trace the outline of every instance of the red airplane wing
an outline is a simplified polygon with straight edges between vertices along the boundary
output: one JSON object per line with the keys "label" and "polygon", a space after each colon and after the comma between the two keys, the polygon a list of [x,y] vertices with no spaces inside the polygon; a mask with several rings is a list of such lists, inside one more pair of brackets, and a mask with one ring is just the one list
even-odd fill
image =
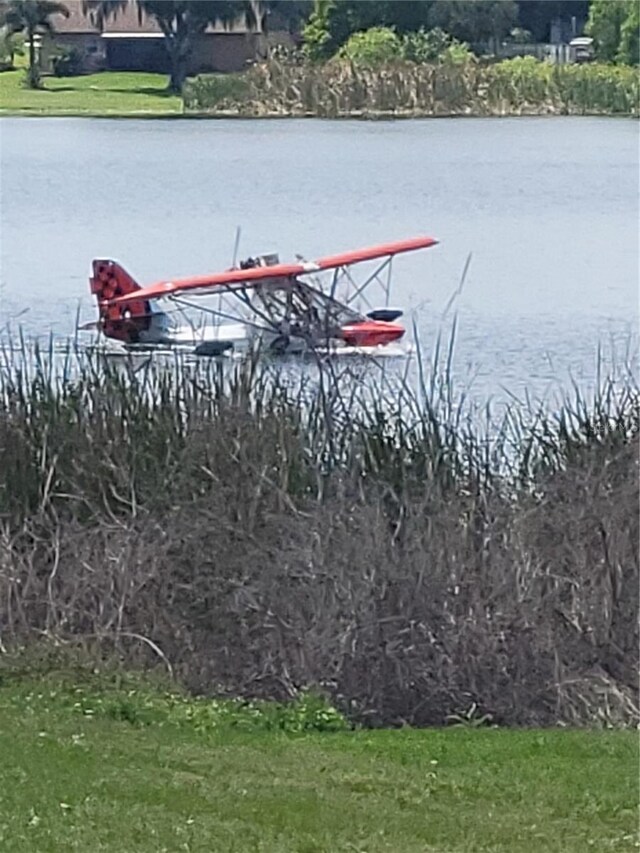
{"label": "red airplane wing", "polygon": [[316,261],[318,267],[322,270],[335,268],[384,257],[390,257],[402,253],[430,247],[436,245],[438,241],[430,237],[418,237],[389,243],[329,256]]}
{"label": "red airplane wing", "polygon": [[156,299],[188,291],[207,291],[211,288],[235,289],[248,287],[265,279],[294,277],[314,272],[351,265],[357,263],[433,246],[438,241],[430,237],[420,237],[385,244],[326,257],[314,262],[305,262],[293,264],[280,264],[264,267],[254,267],[246,270],[238,269],[218,273],[159,282],[112,300],[116,305],[138,300]]}

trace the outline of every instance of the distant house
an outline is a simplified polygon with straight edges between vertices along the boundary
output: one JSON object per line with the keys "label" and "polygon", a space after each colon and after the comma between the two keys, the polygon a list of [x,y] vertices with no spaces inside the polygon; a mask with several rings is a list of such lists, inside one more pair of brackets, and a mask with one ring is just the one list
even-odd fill
{"label": "distant house", "polygon": [[[114,18],[110,18],[100,30],[92,16],[83,14],[81,0],[65,0],[70,16],[54,15],[50,18],[54,28],[49,49],[43,57],[45,67],[57,48],[75,51],[80,58],[82,70],[88,72],[107,70],[150,71],[165,73],[169,72],[169,63],[162,33],[154,19],[145,15],[140,20],[136,4],[131,3]],[[188,75],[206,72],[231,72],[241,70],[264,54],[265,38],[259,28],[249,29],[243,17],[227,30],[220,24],[208,26],[205,32],[195,36],[188,64]]]}

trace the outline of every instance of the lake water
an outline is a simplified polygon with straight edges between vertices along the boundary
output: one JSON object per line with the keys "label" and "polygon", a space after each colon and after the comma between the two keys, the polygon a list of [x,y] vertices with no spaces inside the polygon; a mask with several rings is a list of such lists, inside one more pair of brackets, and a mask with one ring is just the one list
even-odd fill
{"label": "lake water", "polygon": [[[439,328],[446,334],[454,310],[459,322],[455,362],[456,377],[484,393],[499,394],[505,386],[518,395],[526,388],[538,397],[570,377],[588,385],[593,379],[598,345],[619,362],[634,358],[638,323],[638,124],[635,120],[594,118],[451,119],[380,122],[304,120],[253,121],[30,119],[0,119],[1,186],[0,326],[21,324],[29,334],[73,334],[78,309],[84,322],[95,317],[86,279],[94,256],[117,258],[141,283],[226,268],[231,264],[236,225],[242,225],[240,256],[276,250],[284,260],[299,252],[308,258],[427,232],[441,240],[437,248],[395,260],[393,303],[414,311],[423,347],[429,351]],[[449,316],[442,316],[470,253],[472,257],[465,285]]]}

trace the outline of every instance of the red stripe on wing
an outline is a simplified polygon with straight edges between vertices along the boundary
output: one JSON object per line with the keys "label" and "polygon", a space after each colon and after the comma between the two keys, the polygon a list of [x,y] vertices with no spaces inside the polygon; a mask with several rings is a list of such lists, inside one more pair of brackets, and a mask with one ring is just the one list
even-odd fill
{"label": "red stripe on wing", "polygon": [[[274,266],[264,267],[257,267],[245,270],[241,269],[212,274],[188,277],[155,283],[136,292],[135,297],[139,299],[156,299],[191,290],[198,290],[237,284],[241,285],[275,277],[289,277],[305,273],[305,266],[301,264],[279,264]],[[128,295],[113,301],[121,303],[131,301]]]}
{"label": "red stripe on wing", "polygon": [[281,264],[265,267],[256,267],[245,270],[237,269],[214,274],[195,276],[155,283],[139,290],[134,294],[122,296],[112,301],[116,303],[124,303],[134,300],[157,299],[182,292],[234,285],[249,285],[266,279],[282,277],[293,277],[319,270],[325,270],[383,257],[390,257],[397,254],[430,247],[437,244],[438,240],[424,236],[375,246],[326,257],[316,262],[289,264]]}
{"label": "red stripe on wing", "polygon": [[391,257],[397,254],[430,247],[437,244],[438,240],[425,236],[375,246],[334,255],[323,258],[316,262],[322,270],[334,268],[383,257]]}

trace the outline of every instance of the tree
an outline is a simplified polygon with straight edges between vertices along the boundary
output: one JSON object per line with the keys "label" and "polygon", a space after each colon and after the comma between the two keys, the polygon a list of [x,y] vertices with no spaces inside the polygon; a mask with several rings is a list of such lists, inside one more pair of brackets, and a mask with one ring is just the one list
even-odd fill
{"label": "tree", "polygon": [[371,0],[316,0],[313,11],[303,32],[305,48],[309,56],[314,59],[323,59],[332,56],[354,33],[363,32],[376,27],[392,27],[399,34],[415,31],[427,25],[428,12],[434,0]]}
{"label": "tree", "polygon": [[474,42],[505,37],[517,23],[517,5],[511,0],[468,0],[464,3],[453,0],[369,0],[316,0],[314,10],[304,31],[304,37],[308,53],[315,58],[325,58],[334,54],[353,33],[377,27],[392,27],[400,35],[424,29],[440,28],[460,41]]}
{"label": "tree", "polygon": [[341,38],[335,34],[335,19],[333,15],[335,8],[335,0],[316,0],[312,14],[303,30],[304,48],[307,55],[313,60],[319,60],[329,58],[348,39],[349,33],[347,29]]}
{"label": "tree", "polygon": [[39,54],[36,50],[35,41],[36,35],[53,31],[53,27],[49,19],[53,14],[61,14],[65,17],[69,17],[69,11],[62,3],[50,2],[43,0],[12,0],[7,5],[4,15],[4,23],[13,33],[24,32],[28,43],[29,55],[29,65],[27,73],[27,81],[29,88],[36,89],[40,87],[41,83],[39,61]]}
{"label": "tree", "polygon": [[515,3],[510,0],[496,0],[492,3],[485,0],[440,0],[431,5],[429,12],[429,28],[439,27],[459,41],[471,43],[505,38],[517,24],[517,8]]}
{"label": "tree", "polygon": [[462,43],[456,40],[439,28],[434,28],[427,31],[422,28],[416,32],[406,33],[402,38],[402,55],[404,59],[417,63],[445,62],[449,64],[465,64],[475,61],[474,55],[466,43]]}
{"label": "tree", "polygon": [[[209,24],[219,22],[228,27],[243,15],[249,26],[254,25],[265,12],[266,5],[255,0],[240,2],[232,0],[182,0],[178,2],[171,0],[136,0],[139,17],[147,15],[155,20],[163,34],[170,64],[170,78],[168,90],[175,93],[181,93],[186,78],[188,57],[193,43],[193,36],[203,32]],[[129,0],[84,0],[83,7],[85,14],[92,13],[98,25],[102,26],[109,17],[116,17],[126,6]]]}
{"label": "tree", "polygon": [[393,29],[386,27],[374,27],[364,31],[360,31],[351,35],[345,44],[341,47],[338,55],[347,59],[357,65],[375,67],[401,57],[402,51],[402,42]]}
{"label": "tree", "polygon": [[611,62],[629,63],[638,61],[638,13],[637,0],[592,0],[587,27],[587,31],[594,39],[598,58]]}
{"label": "tree", "polygon": [[255,15],[261,26],[262,32],[267,33],[272,27],[272,20],[277,21],[279,26],[291,33],[299,33],[312,11],[314,5],[313,0],[265,0],[255,4],[256,8]]}
{"label": "tree", "polygon": [[587,19],[589,11],[589,0],[517,0],[519,26],[531,32],[533,40],[539,42],[548,42],[551,34],[551,24],[556,19],[570,20],[575,17],[579,24],[583,24]]}
{"label": "tree", "polygon": [[633,3],[626,19],[621,26],[621,35],[619,47],[616,56],[616,61],[623,64],[632,65],[636,65],[640,64],[640,5]]}

